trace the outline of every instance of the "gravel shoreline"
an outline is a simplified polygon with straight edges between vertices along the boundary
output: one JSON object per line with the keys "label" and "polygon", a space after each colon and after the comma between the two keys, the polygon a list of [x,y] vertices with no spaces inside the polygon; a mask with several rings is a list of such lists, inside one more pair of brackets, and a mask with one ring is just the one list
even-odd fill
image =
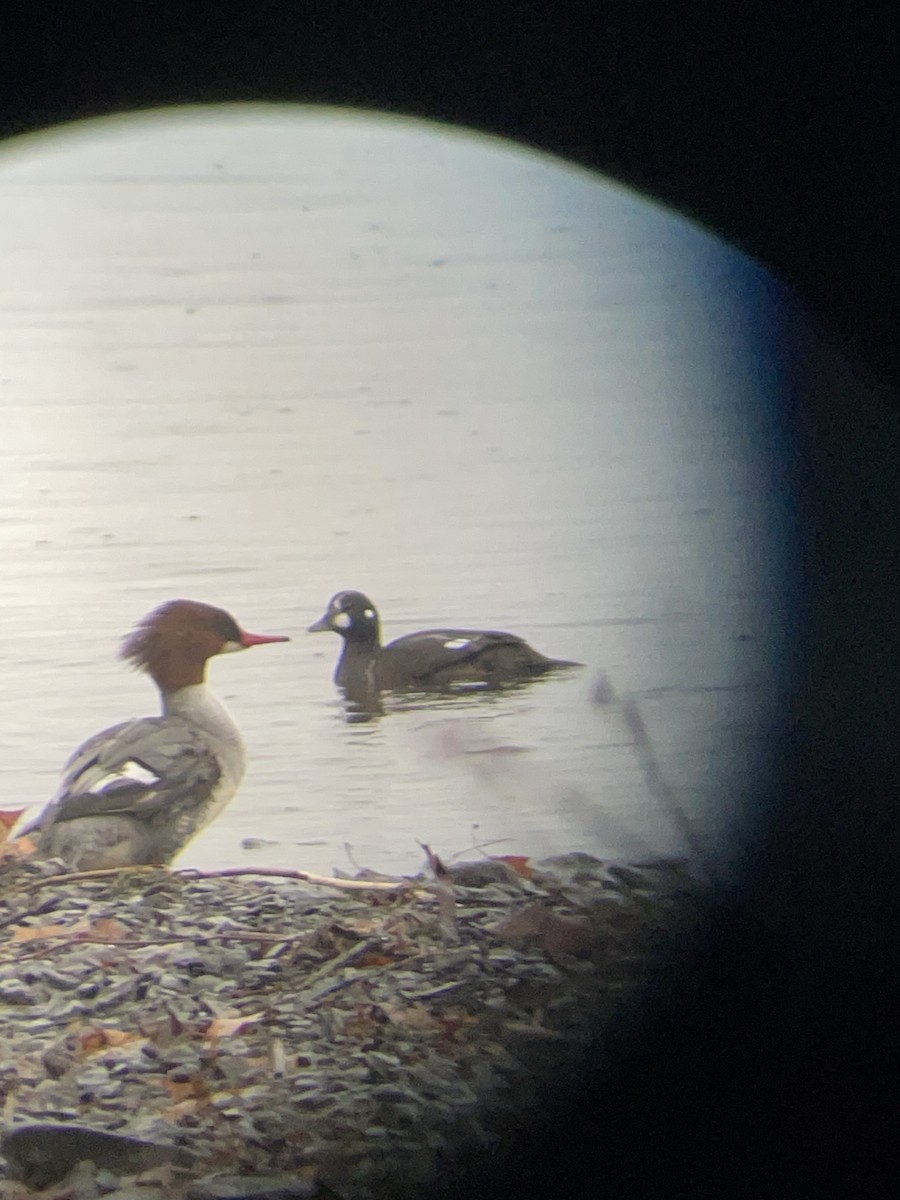
{"label": "gravel shoreline", "polygon": [[288,878],[134,869],[99,878],[68,878],[59,863],[13,862],[0,865],[0,1090],[4,1099],[0,1198],[16,1200],[43,1186],[46,1197],[122,1200],[223,1200],[231,1196],[334,1196],[349,1200],[420,1197],[454,1154],[497,1144],[510,1124],[537,1110],[542,1086],[576,1064],[601,1019],[645,973],[659,942],[700,890],[682,862],[670,860],[624,866],[577,853],[536,862],[491,859],[444,868],[435,861],[433,876],[396,880],[363,871],[355,880],[377,887],[343,891]]}

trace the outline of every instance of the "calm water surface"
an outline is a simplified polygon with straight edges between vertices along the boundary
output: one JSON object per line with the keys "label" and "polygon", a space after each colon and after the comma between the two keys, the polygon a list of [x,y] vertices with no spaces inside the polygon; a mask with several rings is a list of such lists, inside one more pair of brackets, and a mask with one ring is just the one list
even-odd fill
{"label": "calm water surface", "polygon": [[[448,858],[481,844],[494,853],[683,851],[678,834],[649,791],[620,716],[590,702],[600,672],[637,697],[664,772],[698,828],[715,841],[755,795],[778,708],[784,598],[777,484],[779,445],[762,273],[703,233],[586,173],[515,148],[418,124],[300,110],[224,108],[105,123],[7,144],[0,159],[0,461],[3,807],[44,802],[67,755],[85,736],[121,718],[156,711],[154,688],[114,660],[119,638],[161,600],[184,595],[224,606],[251,631],[291,633],[294,641],[213,662],[210,678],[244,729],[251,767],[233,806],[180,857],[182,865],[292,865],[322,871],[356,862],[393,872],[419,866],[421,839]],[[433,624],[514,629],[547,654],[585,661],[586,671],[506,694],[410,705],[373,724],[346,724],[331,683],[339,639],[302,632],[339,588],[364,589],[380,609],[387,638]]]}

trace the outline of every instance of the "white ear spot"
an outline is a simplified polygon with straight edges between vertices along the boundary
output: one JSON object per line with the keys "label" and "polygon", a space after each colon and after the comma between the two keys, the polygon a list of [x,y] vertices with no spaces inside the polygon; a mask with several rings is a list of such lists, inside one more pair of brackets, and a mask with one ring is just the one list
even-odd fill
{"label": "white ear spot", "polygon": [[455,638],[447,641],[443,643],[444,648],[452,650],[462,649],[469,645],[470,645],[471,639],[465,638]]}
{"label": "white ear spot", "polygon": [[370,608],[366,608],[364,611],[365,618],[371,620],[375,618],[375,612]]}
{"label": "white ear spot", "polygon": [[99,794],[104,792],[108,787],[127,782],[134,782],[149,786],[159,783],[159,776],[142,764],[133,760],[127,760],[118,770],[103,777],[90,788],[91,794]]}
{"label": "white ear spot", "polygon": [[332,622],[333,626],[338,629],[348,629],[352,624],[352,619],[346,612],[340,612],[333,617]]}
{"label": "white ear spot", "polygon": [[237,652],[245,649],[246,648],[242,643],[232,640],[224,643],[220,653],[228,653]]}

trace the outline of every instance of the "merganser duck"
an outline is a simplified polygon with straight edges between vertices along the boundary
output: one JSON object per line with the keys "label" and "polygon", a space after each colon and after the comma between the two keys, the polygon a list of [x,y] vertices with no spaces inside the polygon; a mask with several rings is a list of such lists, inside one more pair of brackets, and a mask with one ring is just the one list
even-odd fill
{"label": "merganser duck", "polygon": [[245,771],[245,752],[240,732],[224,706],[206,687],[206,666],[210,657],[263,644],[289,641],[288,636],[247,634],[226,611],[201,602],[179,599],[166,603],[148,615],[123,642],[119,657],[152,677],[161,694],[162,716],[125,721],[95,735],[78,748],[67,762],[59,789],[44,809],[18,832],[37,834],[37,852],[43,857],[59,857],[75,870],[169,863],[187,842],[216,817],[234,796]]}
{"label": "merganser duck", "polygon": [[460,684],[492,686],[529,679],[555,670],[582,666],[584,664],[544,657],[519,636],[505,632],[449,629],[433,629],[404,635],[385,646],[381,646],[379,616],[372,602],[359,591],[341,591],[333,596],[323,617],[308,627],[308,632],[335,631],[344,641],[334,678],[335,684],[354,699],[384,691],[444,690]]}

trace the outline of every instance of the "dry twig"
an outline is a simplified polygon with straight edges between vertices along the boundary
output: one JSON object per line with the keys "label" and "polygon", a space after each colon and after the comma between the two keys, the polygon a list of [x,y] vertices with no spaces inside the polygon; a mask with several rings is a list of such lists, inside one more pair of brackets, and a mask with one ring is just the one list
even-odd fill
{"label": "dry twig", "polygon": [[323,876],[296,869],[256,867],[252,868],[227,868],[209,871],[187,868],[172,872],[163,867],[132,867],[108,868],[87,871],[56,874],[29,881],[22,889],[28,891],[50,885],[66,884],[118,875],[128,871],[164,871],[169,877],[187,879],[207,879],[212,878],[249,876],[286,878],[345,890],[406,891],[415,887],[414,881],[403,878],[392,881],[347,880]]}

